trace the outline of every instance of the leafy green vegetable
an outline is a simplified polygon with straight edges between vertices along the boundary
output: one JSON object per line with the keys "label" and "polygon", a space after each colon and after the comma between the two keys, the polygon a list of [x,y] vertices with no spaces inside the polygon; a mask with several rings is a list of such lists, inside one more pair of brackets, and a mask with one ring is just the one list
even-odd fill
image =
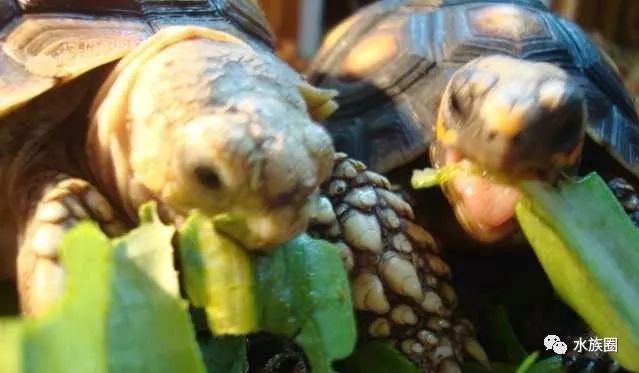
{"label": "leafy green vegetable", "polygon": [[517,216],[524,232],[528,238],[545,270],[559,295],[586,320],[596,333],[603,337],[618,338],[618,353],[612,353],[622,365],[631,370],[639,371],[639,257],[639,230],[634,227],[605,183],[594,173],[581,180],[570,182],[562,182],[556,189],[537,182],[522,183],[522,189],[526,196],[517,206]]}
{"label": "leafy green vegetable", "polygon": [[109,261],[111,250],[110,243],[94,224],[82,223],[65,236],[61,248],[61,259],[67,274],[65,291],[62,298],[46,316],[26,321],[23,340],[24,345],[23,372],[93,372],[98,373],[107,372],[106,335],[106,323],[108,308]]}
{"label": "leafy green vegetable", "polygon": [[[187,302],[180,298],[171,242],[174,229],[160,223],[153,205],[145,205],[140,212],[141,226],[123,237],[110,241],[94,223],[81,223],[65,236],[61,249],[61,259],[67,275],[66,288],[61,300],[45,315],[33,319],[0,321],[0,333],[3,343],[0,353],[0,371],[33,373],[80,372],[204,372],[206,367],[210,372],[247,372],[246,347],[243,337],[198,339],[206,360],[202,359],[187,308]],[[209,220],[195,213],[180,230],[181,254],[188,293],[196,305],[205,306],[214,331],[243,333],[260,329],[292,337],[304,348],[314,372],[330,372],[332,362],[350,355],[355,343],[356,334],[348,280],[337,248],[327,242],[314,240],[304,234],[292,240],[268,255],[251,258],[240,246],[216,232]]]}
{"label": "leafy green vegetable", "polygon": [[411,179],[411,184],[414,189],[420,189],[434,187],[443,184],[457,175],[465,173],[479,173],[480,169],[473,163],[467,160],[463,160],[452,164],[448,164],[438,168],[427,168],[420,170],[414,170]]}
{"label": "leafy green vegetable", "polygon": [[537,360],[539,356],[539,352],[534,352],[525,358],[519,366],[515,371],[515,373],[524,373],[529,372],[529,369],[534,365]]}
{"label": "leafy green vegetable", "polygon": [[[32,319],[22,319],[20,327],[2,322],[0,330],[12,332],[12,339],[3,340],[0,362],[8,361],[8,367],[3,364],[1,372],[49,373],[84,372],[137,372],[142,371],[165,372],[185,371],[192,372],[204,372],[204,366],[197,347],[185,303],[177,294],[177,278],[174,270],[170,240],[173,229],[160,224],[153,212],[145,224],[112,244],[94,223],[81,223],[65,236],[61,249],[61,259],[66,271],[66,288],[61,300],[45,315]],[[14,361],[23,362],[22,370],[6,358],[7,349],[18,349]],[[16,336],[17,328],[22,329],[22,335]]]}
{"label": "leafy green vegetable", "polygon": [[356,337],[348,280],[337,248],[327,242],[312,239],[304,234],[284,244],[267,255],[254,255],[251,263],[247,252],[222,234],[217,233],[210,221],[196,213],[191,216],[180,230],[180,249],[187,293],[195,306],[206,308],[211,330],[216,334],[241,334],[261,330],[292,337],[305,350],[314,372],[330,372],[331,361],[345,357],[352,352]]}
{"label": "leafy green vegetable", "polygon": [[389,341],[377,340],[358,347],[353,354],[343,361],[343,373],[385,373],[389,372],[398,373],[419,373],[417,367],[408,360],[405,355],[401,354]]}
{"label": "leafy green vegetable", "polygon": [[109,306],[106,325],[109,372],[138,372],[142,371],[159,372],[203,372],[204,368],[195,339],[195,336],[187,309],[187,303],[179,297],[179,285],[173,263],[173,249],[170,241],[175,229],[162,225],[156,215],[152,220],[132,231],[122,238],[114,240],[112,260],[113,270],[110,283]]}
{"label": "leafy green vegetable", "polygon": [[257,293],[260,297],[260,325],[263,330],[273,333],[283,334],[290,337],[295,336],[295,341],[305,350],[313,372],[331,372],[331,361],[347,357],[352,352],[356,339],[356,332],[349,288],[349,283],[337,248],[325,241],[315,240],[303,234],[286,243],[267,256],[258,256],[254,259]]}
{"label": "leafy green vegetable", "polygon": [[554,355],[554,356],[538,361],[531,366],[525,373],[561,373],[565,372],[565,368],[562,361],[562,357],[558,355]]}
{"label": "leafy green vegetable", "polygon": [[11,319],[4,319],[0,318],[0,372],[11,373],[22,371],[22,355],[23,357],[22,344],[23,325],[19,320]]}
{"label": "leafy green vegetable", "polygon": [[210,329],[217,335],[240,335],[255,331],[257,327],[256,309],[254,292],[253,273],[249,255],[246,250],[230,239],[216,231],[211,221],[195,211],[180,229],[180,250],[187,294],[195,307],[205,307],[208,318]]}
{"label": "leafy green vegetable", "polygon": [[501,359],[507,362],[514,363],[518,363],[527,357],[527,353],[517,337],[510,322],[506,308],[502,306],[492,307],[488,315],[488,327],[490,332],[489,334],[495,341],[495,345],[500,347]]}
{"label": "leafy green vegetable", "polygon": [[244,373],[248,371],[247,349],[245,337],[228,336],[226,337],[216,337],[208,336],[205,338],[198,338],[205,364],[208,372],[213,373]]}

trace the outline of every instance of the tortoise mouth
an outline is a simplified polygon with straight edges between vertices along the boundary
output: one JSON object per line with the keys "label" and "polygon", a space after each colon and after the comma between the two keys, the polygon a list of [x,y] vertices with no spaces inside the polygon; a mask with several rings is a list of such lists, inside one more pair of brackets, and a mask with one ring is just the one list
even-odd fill
{"label": "tortoise mouth", "polygon": [[302,232],[306,230],[311,214],[318,204],[319,196],[317,192],[311,194],[299,204],[291,204],[277,207],[261,213],[254,212],[242,215],[234,214],[224,214],[215,218],[215,227],[238,242],[246,249],[251,251],[268,252]]}
{"label": "tortoise mouth", "polygon": [[[515,187],[485,175],[477,174],[460,174],[455,176],[444,185],[444,189],[453,207],[458,220],[467,233],[479,241],[488,243],[497,241],[506,238],[517,231],[518,225],[515,216],[515,209],[520,197],[520,191]],[[473,162],[452,148],[446,148],[445,164],[449,165],[461,162]]]}

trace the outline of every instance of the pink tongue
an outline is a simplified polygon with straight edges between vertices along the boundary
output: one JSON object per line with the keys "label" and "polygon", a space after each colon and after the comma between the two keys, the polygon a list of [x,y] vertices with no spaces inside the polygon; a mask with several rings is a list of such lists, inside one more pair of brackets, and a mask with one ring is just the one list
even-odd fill
{"label": "pink tongue", "polygon": [[514,188],[505,185],[497,184],[479,176],[473,175],[462,175],[454,178],[452,185],[460,197],[465,214],[468,221],[488,229],[500,227],[514,217],[516,204],[519,198],[519,192]]}

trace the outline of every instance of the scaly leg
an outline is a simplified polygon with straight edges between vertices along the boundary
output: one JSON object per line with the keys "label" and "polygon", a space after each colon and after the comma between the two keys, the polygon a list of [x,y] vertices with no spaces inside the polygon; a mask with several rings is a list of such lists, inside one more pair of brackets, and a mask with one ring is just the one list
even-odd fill
{"label": "scaly leg", "polygon": [[65,233],[82,220],[91,220],[97,222],[105,233],[110,236],[115,236],[125,232],[125,227],[116,217],[114,210],[108,201],[95,187],[84,180],[59,174],[51,178],[42,187],[39,199],[26,222],[18,251],[17,270],[18,289],[22,311],[27,314],[38,314],[47,309],[62,293],[64,286],[64,272],[58,257],[61,241]]}

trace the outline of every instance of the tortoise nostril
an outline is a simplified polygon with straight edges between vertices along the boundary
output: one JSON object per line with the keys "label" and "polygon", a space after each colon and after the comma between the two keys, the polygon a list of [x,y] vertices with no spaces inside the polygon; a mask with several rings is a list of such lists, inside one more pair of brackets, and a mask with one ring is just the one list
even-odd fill
{"label": "tortoise nostril", "polygon": [[221,181],[219,176],[216,171],[212,168],[207,166],[197,166],[194,171],[194,172],[199,183],[206,187],[210,189],[218,189],[221,185]]}

